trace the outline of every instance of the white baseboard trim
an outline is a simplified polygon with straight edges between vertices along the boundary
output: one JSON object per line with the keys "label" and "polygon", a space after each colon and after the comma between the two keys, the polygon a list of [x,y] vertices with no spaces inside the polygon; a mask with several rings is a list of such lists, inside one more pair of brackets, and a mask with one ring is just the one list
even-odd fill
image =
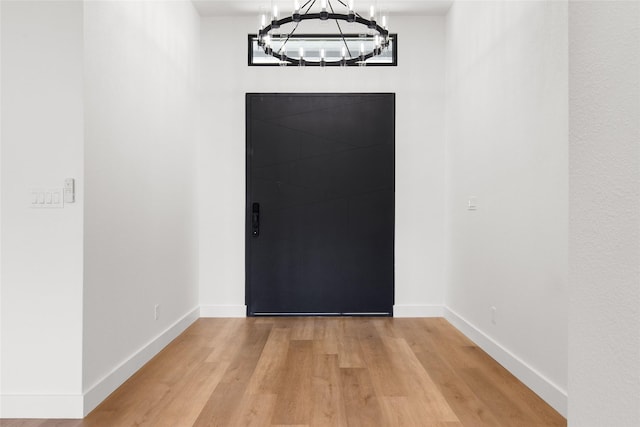
{"label": "white baseboard trim", "polygon": [[444,316],[450,323],[481,348],[533,391],[563,416],[567,417],[568,396],[566,391],[562,389],[525,362],[519,358],[471,323],[448,307],[444,307]]}
{"label": "white baseboard trim", "polygon": [[86,391],[84,394],[84,405],[78,417],[85,416],[94,409],[105,399],[131,376],[156,355],[167,345],[199,318],[200,310],[197,306],[160,334],[132,355]]}
{"label": "white baseboard trim", "polygon": [[246,305],[204,305],[200,307],[200,317],[207,318],[239,318],[246,317]]}
{"label": "white baseboard trim", "polygon": [[33,418],[40,419],[44,418],[57,419],[65,419],[82,418],[83,414],[83,397],[81,394],[75,395],[45,395],[17,394],[15,395],[4,395],[0,396],[0,418]]}
{"label": "white baseboard trim", "polygon": [[444,307],[441,305],[412,305],[400,304],[398,305],[394,305],[393,313],[394,317],[403,318],[428,317],[444,317]]}

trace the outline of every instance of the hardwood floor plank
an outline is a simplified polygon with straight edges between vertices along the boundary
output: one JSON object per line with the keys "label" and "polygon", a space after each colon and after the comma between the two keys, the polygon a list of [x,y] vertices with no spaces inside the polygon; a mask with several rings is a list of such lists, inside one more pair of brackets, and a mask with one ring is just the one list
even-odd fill
{"label": "hardwood floor plank", "polygon": [[352,427],[384,425],[389,425],[388,420],[384,420],[382,411],[367,369],[363,368],[340,368],[340,375],[341,386],[348,426]]}
{"label": "hardwood floor plank", "polygon": [[481,427],[499,427],[502,425],[486,407],[483,403],[469,387],[449,365],[446,361],[441,359],[438,353],[427,348],[423,348],[415,355],[419,360],[431,377],[443,396],[464,425],[469,425]]}
{"label": "hardwood floor plank", "polygon": [[364,360],[364,364],[368,369],[374,387],[378,396],[403,396],[405,397],[409,395],[409,389],[405,383],[403,377],[400,373],[397,365],[404,362],[400,360],[392,360],[392,358],[386,350],[382,341],[379,337],[369,336],[360,340]]}
{"label": "hardwood floor plank", "polygon": [[230,425],[230,421],[239,409],[239,404],[255,368],[270,333],[272,326],[268,324],[248,324],[252,326],[242,335],[233,339],[241,341],[240,351],[236,352],[236,356],[208,400],[194,424],[199,427],[212,426],[226,427]]}
{"label": "hardwood floor plank", "polygon": [[313,340],[315,332],[315,322],[316,318],[312,317],[296,317],[291,319],[291,340]]}
{"label": "hardwood floor plank", "polygon": [[309,424],[311,415],[313,410],[312,387],[313,359],[313,344],[311,340],[290,340],[286,362],[287,368],[280,386],[276,403],[276,407],[272,419],[272,423],[277,424]]}
{"label": "hardwood floor plank", "polygon": [[414,410],[413,405],[408,396],[381,396],[379,400],[384,417],[390,426],[399,427],[415,427],[423,425],[426,421],[424,419],[420,420],[420,414]]}
{"label": "hardwood floor plank", "polygon": [[421,406],[425,411],[425,419],[441,422],[459,422],[459,420],[451,408],[446,400],[438,390],[433,381],[424,369],[405,340],[401,338],[383,338],[382,341],[389,354],[396,355],[398,360],[402,360],[402,364],[397,364],[397,370],[405,379],[411,392],[411,397],[419,399],[423,403]]}
{"label": "hardwood floor plank", "polygon": [[313,412],[310,424],[314,427],[343,427],[347,426],[347,422],[340,381],[340,370],[338,364],[338,358],[336,354],[323,354],[314,356],[312,385],[313,401]]}
{"label": "hardwood floor plank", "polygon": [[258,427],[270,425],[270,419],[272,418],[276,403],[277,395],[271,394],[245,394],[239,406],[239,410],[227,425],[235,427]]}
{"label": "hardwood floor plank", "polygon": [[314,345],[314,353],[319,354],[338,354],[338,332],[339,318],[325,318],[325,320],[317,322],[313,339]]}
{"label": "hardwood floor plank", "polygon": [[339,358],[339,368],[366,368],[359,340],[362,319],[357,318],[343,319],[338,322],[338,329],[337,346]]}
{"label": "hardwood floor plank", "polygon": [[277,394],[281,388],[281,384],[285,373],[291,329],[283,327],[284,325],[279,324],[272,329],[258,362],[255,370],[248,384],[246,393],[251,394]]}
{"label": "hardwood floor plank", "polygon": [[149,423],[140,425],[147,425],[151,427],[174,427],[180,425],[193,425],[198,417],[209,398],[223,377],[231,362],[225,361],[218,363],[206,362],[191,374],[184,379],[184,384],[177,387],[172,399],[165,405]]}

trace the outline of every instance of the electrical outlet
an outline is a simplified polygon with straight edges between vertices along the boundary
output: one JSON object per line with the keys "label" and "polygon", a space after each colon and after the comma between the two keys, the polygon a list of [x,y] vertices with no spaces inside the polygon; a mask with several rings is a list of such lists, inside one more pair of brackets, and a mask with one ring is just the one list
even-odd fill
{"label": "electrical outlet", "polygon": [[492,324],[496,325],[496,312],[497,310],[495,306],[493,306],[490,308],[491,314],[491,320]]}
{"label": "electrical outlet", "polygon": [[157,303],[154,307],[154,319],[157,320],[158,320],[159,316],[159,311],[160,305],[158,304]]}

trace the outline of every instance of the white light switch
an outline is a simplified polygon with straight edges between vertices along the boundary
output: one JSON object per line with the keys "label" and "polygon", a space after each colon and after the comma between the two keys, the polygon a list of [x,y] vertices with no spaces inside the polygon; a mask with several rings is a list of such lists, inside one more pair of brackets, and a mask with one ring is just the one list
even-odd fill
{"label": "white light switch", "polygon": [[64,204],[62,198],[63,188],[33,188],[29,190],[29,206],[33,208],[63,208]]}
{"label": "white light switch", "polygon": [[477,197],[475,196],[471,196],[468,198],[468,202],[467,209],[471,211],[477,210]]}

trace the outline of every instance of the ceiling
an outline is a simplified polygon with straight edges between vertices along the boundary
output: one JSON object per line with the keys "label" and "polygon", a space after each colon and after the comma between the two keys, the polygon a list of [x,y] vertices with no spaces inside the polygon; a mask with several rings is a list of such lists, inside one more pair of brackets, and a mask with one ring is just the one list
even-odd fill
{"label": "ceiling", "polygon": [[[202,17],[203,16],[257,15],[260,10],[269,10],[272,4],[277,4],[284,17],[293,6],[294,0],[191,0]],[[365,13],[372,4],[383,10],[390,15],[445,15],[454,0],[355,0],[355,8],[357,12]],[[334,7],[343,7],[338,0],[330,0]],[[305,4],[305,0],[300,0],[301,4]]]}

